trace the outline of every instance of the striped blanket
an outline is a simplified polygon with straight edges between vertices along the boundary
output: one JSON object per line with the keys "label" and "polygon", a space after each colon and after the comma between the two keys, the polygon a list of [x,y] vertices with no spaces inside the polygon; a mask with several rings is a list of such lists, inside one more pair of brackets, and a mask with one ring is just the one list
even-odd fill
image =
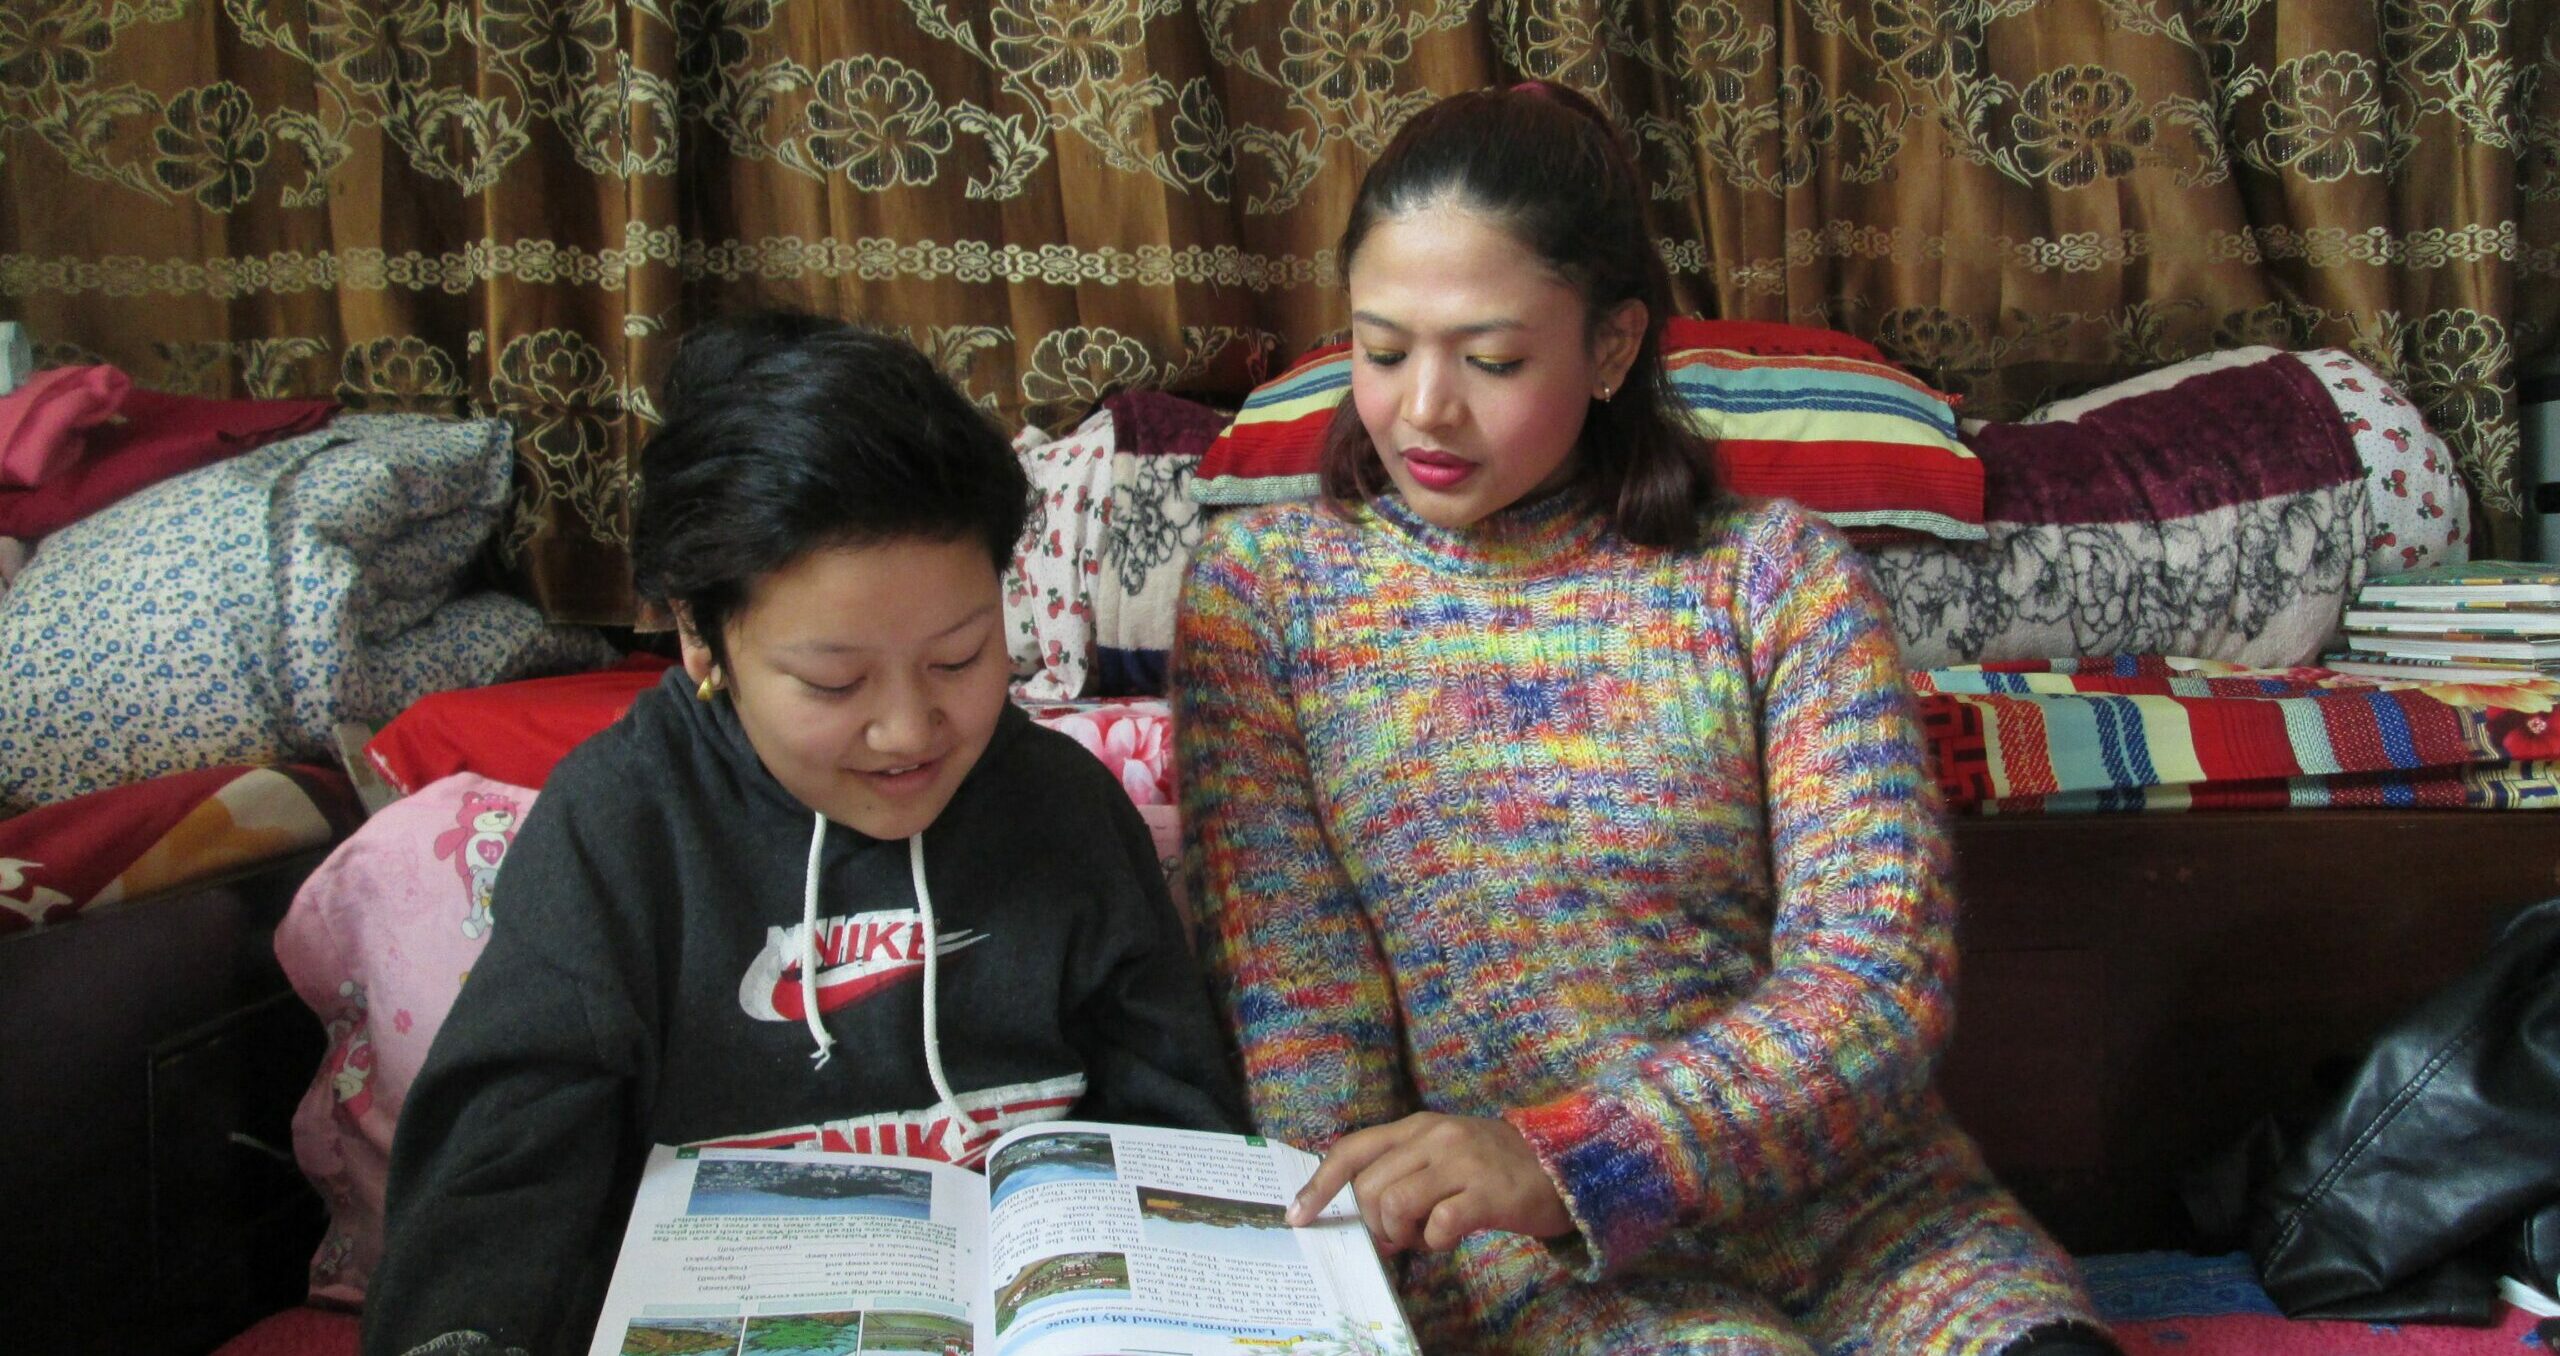
{"label": "striped blanket", "polygon": [[[1951,812],[1982,815],[2294,808],[2560,808],[2560,681],[2436,686],[2352,678],[2319,669],[2250,669],[2218,662],[2147,655],[2100,660],[2021,661],[1911,672],[1933,770]],[[1161,701],[1119,700],[1030,706],[1035,720],[1072,733],[1117,773],[1165,842],[1171,842],[1169,775],[1162,762],[1169,714]]]}
{"label": "striped blanket", "polygon": [[2560,680],[2503,684],[2422,684],[2349,678],[2319,669],[2249,669],[2217,662],[2148,656],[2107,659],[2027,661],[1915,671],[1929,753],[1949,808],[1957,813],[2012,814],[2291,808],[2560,808]]}

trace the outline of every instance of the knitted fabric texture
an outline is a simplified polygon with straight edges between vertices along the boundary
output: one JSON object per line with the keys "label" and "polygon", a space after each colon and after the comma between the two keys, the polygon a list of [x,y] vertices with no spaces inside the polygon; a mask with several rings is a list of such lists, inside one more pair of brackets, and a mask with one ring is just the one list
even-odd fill
{"label": "knitted fabric texture", "polygon": [[1394,497],[1348,513],[1299,503],[1228,517],[1203,542],[1185,595],[1176,662],[1178,779],[1212,984],[1239,1041],[1259,1127],[1308,1149],[1420,1109],[1509,1118],[1556,1180],[1579,1234],[1557,1245],[1491,1232],[1407,1266],[1403,1288],[1428,1351],[1684,1350],[1992,1352],[2042,1323],[2092,1320],[2069,1263],[1988,1174],[1929,1086],[1949,1025],[1954,950],[1947,850],[1893,638],[1873,582],[1836,533],[1784,502],[1712,510],[1695,551],[1636,548],[1565,494],[1518,506],[1461,532],[1429,527]]}

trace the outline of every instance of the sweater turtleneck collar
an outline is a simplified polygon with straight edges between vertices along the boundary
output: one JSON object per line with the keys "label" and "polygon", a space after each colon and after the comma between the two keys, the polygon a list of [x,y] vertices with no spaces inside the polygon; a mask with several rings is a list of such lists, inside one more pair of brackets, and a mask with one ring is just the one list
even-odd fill
{"label": "sweater turtleneck collar", "polygon": [[1381,525],[1437,567],[1484,576],[1536,576],[1574,567],[1607,532],[1606,516],[1590,511],[1580,491],[1569,488],[1522,501],[1463,528],[1444,528],[1425,522],[1400,495],[1383,495],[1370,502],[1370,511]]}

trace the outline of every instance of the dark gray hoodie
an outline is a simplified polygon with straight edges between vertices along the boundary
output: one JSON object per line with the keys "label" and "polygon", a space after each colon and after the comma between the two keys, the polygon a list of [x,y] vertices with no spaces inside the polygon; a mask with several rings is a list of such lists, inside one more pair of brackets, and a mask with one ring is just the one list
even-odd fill
{"label": "dark gray hoodie", "polygon": [[385,1256],[368,1286],[363,1351],[374,1356],[417,1350],[583,1352],[603,1296],[642,1159],[651,1144],[801,1144],[974,1162],[1001,1129],[1055,1116],[1214,1129],[1245,1129],[1242,1097],[1142,821],[1114,778],[1080,746],[1008,707],[986,751],[935,823],[916,840],[882,841],[816,819],[763,768],[726,700],[699,702],[676,669],[616,724],[560,763],[521,828],[494,889],[495,928],[400,1112],[389,1183]]}

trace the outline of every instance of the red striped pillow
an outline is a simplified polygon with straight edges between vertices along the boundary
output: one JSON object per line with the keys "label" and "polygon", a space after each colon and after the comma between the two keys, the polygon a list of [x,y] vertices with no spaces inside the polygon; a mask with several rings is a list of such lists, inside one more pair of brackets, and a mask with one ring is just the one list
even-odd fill
{"label": "red striped pillow", "polygon": [[1985,538],[1983,464],[1960,442],[1952,408],[1944,395],[1889,364],[1844,357],[1766,357],[1716,349],[1697,349],[1669,356],[1665,365],[1674,399],[1711,440],[1724,486],[1746,496],[1790,499],[1846,530],[1917,532],[1952,541]]}
{"label": "red striped pillow", "polygon": [[1315,497],[1319,490],[1318,473],[1325,434],[1336,408],[1347,395],[1351,362],[1348,342],[1314,348],[1289,369],[1254,390],[1204,453],[1190,484],[1191,497],[1200,504],[1216,506],[1260,504]]}
{"label": "red striped pillow", "polygon": [[[1982,465],[1960,444],[1948,398],[1886,363],[1872,346],[1849,335],[1765,322],[1682,320],[1666,327],[1666,369],[1674,396],[1714,441],[1723,483],[1745,495],[1788,498],[1846,528],[1868,531],[1914,531],[1952,540],[1983,537]],[[1192,482],[1192,497],[1206,505],[1244,505],[1310,497],[1318,492],[1318,468],[1325,431],[1350,382],[1349,344],[1319,347],[1254,392],[1205,454]]]}

